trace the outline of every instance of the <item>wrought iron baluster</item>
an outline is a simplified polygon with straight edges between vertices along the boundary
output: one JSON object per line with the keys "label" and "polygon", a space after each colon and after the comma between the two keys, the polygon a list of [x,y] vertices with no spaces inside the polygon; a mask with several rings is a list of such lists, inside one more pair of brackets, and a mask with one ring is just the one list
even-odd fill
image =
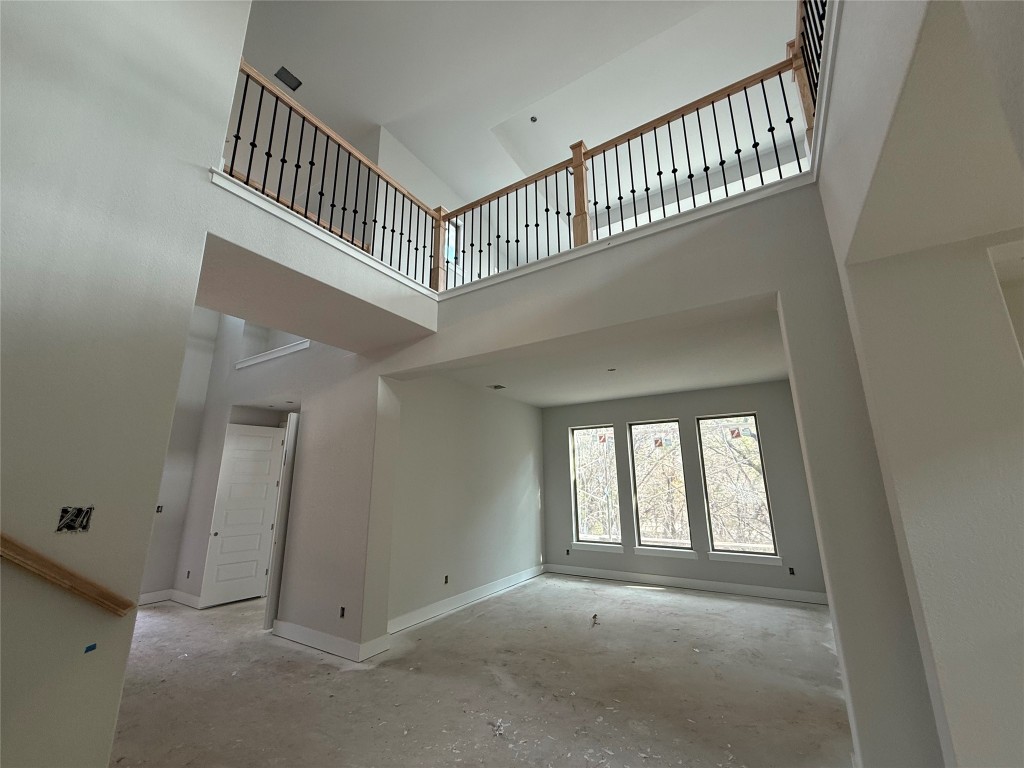
{"label": "wrought iron baluster", "polygon": [[[345,220],[348,210],[348,201],[349,185],[351,164],[353,159],[353,155],[350,151],[346,151],[347,155],[345,180],[342,205],[341,210],[341,217],[339,225],[339,236],[344,239]],[[356,159],[358,165],[361,161]]]}
{"label": "wrought iron baluster", "polygon": [[649,224],[653,221],[650,203],[650,188],[644,142],[644,135],[641,133],[639,137],[644,175],[645,192],[646,205],[649,218]]}
{"label": "wrought iron baluster", "polygon": [[768,131],[771,136],[773,146],[780,180],[782,179],[782,175],[781,162],[779,154],[778,147],[775,135],[775,127],[772,123],[767,95],[764,80],[760,79],[760,84],[766,109],[766,113],[769,124]]}
{"label": "wrought iron baluster", "polygon": [[366,177],[366,182],[364,196],[362,226],[360,241],[364,250],[367,250],[367,240],[366,235],[368,222],[367,217],[369,209],[369,201],[370,183],[371,175],[374,175],[368,167]]}
{"label": "wrought iron baluster", "polygon": [[358,215],[358,200],[361,174],[363,162],[357,158],[356,162],[357,172],[353,189],[352,225],[350,235],[350,240],[354,245],[356,241],[355,235]]}
{"label": "wrought iron baluster", "polygon": [[289,106],[288,116],[286,124],[286,128],[280,163],[281,165],[278,182],[277,191],[275,199],[280,203],[281,201],[282,186],[288,161],[286,156],[290,131],[290,124],[293,113],[293,108]]}
{"label": "wrought iron baluster", "polygon": [[534,185],[534,239],[537,243],[537,258],[541,258],[541,231],[540,190],[540,182],[535,180]]}
{"label": "wrought iron baluster", "polygon": [[625,231],[625,226],[624,207],[623,202],[624,198],[623,194],[619,156],[619,146],[617,143],[614,148],[614,153],[616,162],[617,188],[618,193],[617,197],[620,210],[620,232]]}
{"label": "wrought iron baluster", "polygon": [[262,104],[266,88],[260,84],[260,92],[258,100],[256,114],[251,141],[249,142],[250,148],[250,156],[248,161],[244,184],[249,185],[253,162],[257,145],[256,139],[258,135],[260,116],[261,118]]}
{"label": "wrought iron baluster", "polygon": [[304,130],[306,122],[305,118],[300,115],[301,120],[299,142],[296,151],[296,161],[294,165],[295,170],[293,180],[293,187],[291,196],[290,209],[295,210],[295,199],[297,191],[297,187],[299,176],[301,169],[301,150],[304,140]]}
{"label": "wrought iron baluster", "polygon": [[763,171],[760,157],[759,148],[760,144],[757,140],[752,114],[747,87],[744,86],[743,91],[746,104],[751,132],[751,136],[753,140],[752,147],[757,164],[760,184],[764,185]]}
{"label": "wrought iron baluster", "polygon": [[722,150],[721,144],[719,127],[717,119],[717,115],[714,101],[711,105],[715,130],[716,141],[720,157],[719,165],[722,173],[723,183],[723,189],[726,197],[729,197],[728,182],[726,177],[725,168],[726,164]]}
{"label": "wrought iron baluster", "polygon": [[741,182],[741,186],[744,191],[746,190],[744,174],[742,167],[741,151],[739,145],[735,119],[731,99],[731,95],[727,95],[727,99],[732,129],[734,135],[735,151],[739,171],[739,175]]}
{"label": "wrought iron baluster", "polygon": [[661,201],[662,218],[666,216],[665,209],[664,189],[662,180],[663,174],[660,161],[660,150],[658,141],[657,126],[653,130],[655,149],[655,154],[657,167],[657,171],[656,175],[658,179]]}
{"label": "wrought iron baluster", "polygon": [[243,120],[244,111],[247,99],[247,91],[250,80],[250,76],[246,73],[243,85],[243,91],[239,106],[239,114],[235,132],[233,136],[234,142],[231,158],[229,165],[229,175],[234,175],[234,167],[238,145],[241,139],[241,127]]}
{"label": "wrought iron baluster", "polygon": [[706,179],[708,197],[710,203],[712,200],[711,191],[710,174],[709,176],[710,167],[707,162],[706,151],[702,128],[702,123],[700,117],[700,109],[696,111],[702,154],[704,165],[703,171],[705,175]]}
{"label": "wrought iron baluster", "polygon": [[340,155],[341,145],[336,143],[336,159],[333,178],[331,202],[329,207],[330,211],[328,226],[329,231],[333,232],[333,222],[336,206],[336,196],[338,180],[338,174],[340,163]]}
{"label": "wrought iron baluster", "polygon": [[322,175],[320,185],[317,214],[317,224],[321,225],[321,216],[324,197],[324,190],[326,178],[327,161],[330,143],[329,137],[325,133],[324,156],[322,166]]}
{"label": "wrought iron baluster", "polygon": [[796,141],[795,132],[793,125],[794,118],[791,113],[788,104],[788,99],[786,95],[785,88],[781,72],[777,75],[787,117],[786,122],[789,126],[793,149],[798,168],[798,172],[802,172],[802,166],[799,155],[799,148]]}
{"label": "wrought iron baluster", "polygon": [[671,172],[673,177],[673,182],[675,193],[675,197],[677,204],[677,212],[681,212],[681,203],[678,182],[678,170],[674,153],[674,145],[671,127],[671,119],[667,124],[668,133],[670,145],[670,157],[672,164],[672,168]]}
{"label": "wrought iron baluster", "polygon": [[[607,150],[603,150],[602,156],[604,171],[604,176],[606,196],[606,217],[609,237],[612,233],[611,214],[612,209],[609,183],[609,174],[607,160]],[[597,223],[595,220],[595,238],[598,228]]]}
{"label": "wrought iron baluster", "polygon": [[638,212],[636,204],[636,193],[632,155],[631,148],[631,140],[626,140],[629,165],[630,187],[630,191],[632,198],[632,206],[634,218],[634,227],[638,226]]}
{"label": "wrought iron baluster", "polygon": [[684,147],[686,152],[688,175],[687,175],[691,189],[692,208],[696,208],[695,188],[694,181],[695,176],[692,170],[691,158],[690,156],[687,131],[686,129],[685,114],[680,117],[683,128],[684,136]]}
{"label": "wrought iron baluster", "polygon": [[276,124],[276,117],[280,100],[275,94],[275,102],[272,117],[272,122],[268,142],[267,151],[264,153],[266,158],[263,180],[261,191],[262,194],[266,194],[266,188],[270,164],[272,157],[272,152],[273,142]]}
{"label": "wrought iron baluster", "polygon": [[308,163],[309,169],[307,175],[307,188],[304,202],[303,217],[309,219],[311,214],[310,205],[311,183],[315,165],[316,164],[314,159],[318,132],[318,127],[314,124],[314,132],[311,147],[310,157]]}

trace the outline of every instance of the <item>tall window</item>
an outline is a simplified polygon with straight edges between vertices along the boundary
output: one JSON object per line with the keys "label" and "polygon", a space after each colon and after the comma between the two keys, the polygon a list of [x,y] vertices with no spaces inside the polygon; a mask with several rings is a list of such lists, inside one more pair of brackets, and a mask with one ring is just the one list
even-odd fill
{"label": "tall window", "polygon": [[776,554],[776,548],[760,448],[756,418],[753,414],[722,417],[699,418],[698,423],[705,491],[711,535],[713,551]]}
{"label": "tall window", "polygon": [[582,542],[621,543],[621,538],[614,438],[614,432],[611,426],[572,429],[573,487],[574,492],[576,527],[576,540]]}
{"label": "tall window", "polygon": [[678,422],[668,421],[655,423],[631,424],[630,429],[638,541],[641,546],[691,548]]}

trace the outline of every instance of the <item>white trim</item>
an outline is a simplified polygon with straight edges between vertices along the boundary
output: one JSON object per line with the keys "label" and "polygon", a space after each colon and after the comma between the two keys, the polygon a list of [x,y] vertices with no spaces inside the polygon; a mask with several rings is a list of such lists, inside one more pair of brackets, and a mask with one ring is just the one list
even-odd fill
{"label": "white trim", "polygon": [[389,620],[388,625],[388,632],[392,634],[441,615],[447,613],[525,582],[543,573],[546,567],[540,565],[514,574],[412,611]]}
{"label": "white trim", "polygon": [[138,606],[146,605],[164,601],[173,600],[174,589],[163,590],[140,594],[137,603]]}
{"label": "white trim", "polygon": [[276,620],[272,629],[273,634],[288,640],[354,661],[361,662],[373,656],[390,649],[390,637],[383,636],[362,644],[326,633],[288,622]]}
{"label": "white trim", "polygon": [[838,31],[844,6],[844,2],[835,2],[829,6],[825,21],[823,51],[815,111],[815,123],[811,146],[811,171],[816,182],[819,178],[821,163],[821,153],[824,143],[824,137],[827,127],[827,113],[829,108],[833,67],[838,39]]}
{"label": "white trim", "polygon": [[664,557],[686,559],[699,559],[699,553],[693,550],[685,549],[675,549],[658,547],[642,546],[637,546],[633,548],[634,554],[648,556]]}
{"label": "white trim", "polygon": [[310,339],[304,339],[299,341],[252,356],[242,359],[235,363],[235,370],[240,369],[266,361],[306,349],[310,346]]}
{"label": "white trim", "polygon": [[711,560],[729,562],[738,562],[776,566],[781,566],[784,564],[782,558],[776,555],[759,554],[751,553],[717,552],[708,552],[708,559]]}
{"label": "white trim", "polygon": [[585,542],[586,541],[573,541],[570,547],[574,550],[593,551],[607,553],[624,553],[623,544],[617,543]]}
{"label": "white trim", "polygon": [[307,233],[336,249],[395,279],[422,294],[436,300],[438,296],[436,292],[391,267],[385,265],[365,252],[353,246],[283,205],[274,201],[215,168],[210,168],[212,184],[233,194]]}
{"label": "white trim", "polygon": [[626,572],[552,564],[546,564],[545,572],[633,583],[648,584],[704,591],[827,605],[827,597],[825,593],[761,586],[709,581],[657,575]]}
{"label": "white trim", "polygon": [[177,590],[170,590],[171,594],[170,600],[194,609],[200,609],[200,598],[197,596]]}
{"label": "white trim", "polygon": [[440,302],[509,280],[515,279],[583,257],[599,250],[624,244],[660,233],[768,197],[815,183],[816,179],[813,172],[809,169],[793,176],[680,213],[673,214],[657,222],[651,223],[541,259],[532,263],[482,278],[461,286],[445,290],[437,295]]}

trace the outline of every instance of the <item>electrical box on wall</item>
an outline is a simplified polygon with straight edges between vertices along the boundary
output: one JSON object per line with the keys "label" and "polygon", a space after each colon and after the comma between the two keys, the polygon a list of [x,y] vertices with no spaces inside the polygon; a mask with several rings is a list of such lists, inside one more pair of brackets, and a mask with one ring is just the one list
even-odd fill
{"label": "electrical box on wall", "polygon": [[62,508],[59,516],[59,520],[56,532],[60,533],[65,532],[87,532],[90,527],[92,514],[94,511],[94,506],[82,507],[77,507],[67,506]]}

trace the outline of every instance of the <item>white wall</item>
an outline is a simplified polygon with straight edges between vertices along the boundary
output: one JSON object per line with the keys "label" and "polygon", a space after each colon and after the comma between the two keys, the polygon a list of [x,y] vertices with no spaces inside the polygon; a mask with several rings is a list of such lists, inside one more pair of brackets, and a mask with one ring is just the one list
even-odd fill
{"label": "white wall", "polygon": [[410,192],[432,208],[443,206],[451,211],[467,202],[382,125],[379,129],[378,145],[376,157],[378,165],[386,172],[401,183]]}
{"label": "white wall", "polygon": [[[989,22],[1020,11],[998,3],[932,3],[923,8],[908,4],[852,3],[844,4],[822,155],[821,190],[840,273],[928,683],[944,765],[1020,765],[1024,760],[1019,724],[1024,718],[1022,525],[1024,446],[1024,381],[1020,354],[986,248],[1020,239],[1024,204],[1019,148],[1020,125],[1009,125],[1003,64],[1020,73],[1020,47],[1012,32],[1020,18],[997,30]],[[858,117],[865,115],[882,145],[874,174],[866,175]],[[919,32],[911,58],[892,52],[885,38],[914,20]],[[864,181],[856,197],[840,194],[852,178]],[[885,102],[877,94],[896,94]]]}
{"label": "white wall", "polygon": [[[798,599],[824,598],[825,587],[789,385],[784,381],[592,403],[544,409],[545,562],[550,564],[689,579],[733,585],[744,585],[775,590],[796,590]],[[702,416],[756,411],[777,547],[783,566],[709,560],[706,555],[710,549],[695,418]],[[698,560],[661,557],[637,553],[628,447],[629,422],[678,419],[693,551],[702,554]],[[570,467],[569,428],[595,424],[610,424],[615,427],[617,468],[623,553],[573,550],[574,527]]]}
{"label": "white wall", "polygon": [[[127,597],[139,595],[198,276],[211,194],[204,170],[219,159],[249,3],[168,3],[5,3],[2,7],[3,132],[2,223],[3,530],[8,534]],[[4,765],[106,766],[135,615],[116,618],[4,562],[2,613],[2,761]],[[91,531],[73,536],[53,534],[61,506],[95,504]]]}
{"label": "white wall", "polygon": [[447,378],[427,379],[391,382],[401,404],[400,443],[392,527],[389,618],[395,618],[541,565],[541,425],[540,410]]}
{"label": "white wall", "polygon": [[1024,765],[1024,749],[1018,724],[1024,719],[1024,474],[1024,365],[984,243],[968,242],[848,267],[848,295],[853,307],[862,369],[892,507],[904,549],[937,716],[944,732],[949,765]]}
{"label": "white wall", "polygon": [[999,283],[1002,293],[1019,346],[1024,352],[1024,280],[1013,280]]}
{"label": "white wall", "polygon": [[140,594],[172,589],[182,532],[184,525],[203,416],[219,320],[219,314],[197,306],[193,312],[183,361],[170,437],[157,502],[164,509],[155,519]]}
{"label": "white wall", "polygon": [[[577,250],[571,257],[546,260],[507,279],[497,279],[440,297],[438,333],[381,361],[384,375],[438,367],[553,338],[699,307],[768,295],[777,297],[799,433],[828,596],[837,636],[859,760],[866,764],[935,765],[939,750],[920,654],[844,308],[833,255],[816,188],[803,185],[729,210],[697,213],[684,227],[668,222]],[[343,526],[324,515],[288,545],[315,553],[326,536],[341,537]],[[316,584],[332,561],[309,558],[294,588],[299,595],[303,579]]]}

